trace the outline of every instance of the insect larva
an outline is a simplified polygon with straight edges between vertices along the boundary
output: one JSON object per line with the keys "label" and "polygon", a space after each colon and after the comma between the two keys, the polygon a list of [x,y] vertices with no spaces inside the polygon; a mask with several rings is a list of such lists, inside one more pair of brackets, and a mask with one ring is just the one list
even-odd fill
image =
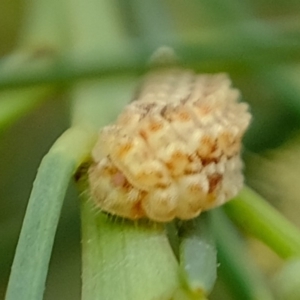
{"label": "insect larva", "polygon": [[242,137],[250,122],[251,118],[247,104],[239,102],[239,91],[231,87],[230,80],[226,74],[208,75],[197,75],[190,71],[174,68],[152,72],[146,76],[137,96],[124,110],[114,124],[107,126],[100,130],[99,137],[92,154],[94,162],[89,170],[89,181],[92,197],[99,208],[109,213],[132,219],[147,217],[153,220],[165,222],[175,218],[186,219],[194,218],[202,211],[221,205],[236,195],[243,185],[242,164],[240,156]]}

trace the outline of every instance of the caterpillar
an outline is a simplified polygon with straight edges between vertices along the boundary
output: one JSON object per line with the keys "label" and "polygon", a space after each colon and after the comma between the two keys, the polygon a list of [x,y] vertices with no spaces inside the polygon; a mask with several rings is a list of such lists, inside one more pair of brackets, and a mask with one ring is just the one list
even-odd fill
{"label": "caterpillar", "polygon": [[111,214],[131,219],[147,218],[160,222],[166,222],[176,218],[185,220],[194,218],[204,211],[221,205],[235,196],[243,186],[242,161],[240,155],[243,136],[250,123],[251,117],[248,104],[239,102],[240,94],[238,90],[231,87],[231,82],[227,74],[196,74],[192,71],[174,67],[167,69],[155,70],[146,75],[133,101],[126,106],[115,122],[100,130],[97,143],[92,151],[93,162],[88,171],[88,178],[92,198],[100,209]]}

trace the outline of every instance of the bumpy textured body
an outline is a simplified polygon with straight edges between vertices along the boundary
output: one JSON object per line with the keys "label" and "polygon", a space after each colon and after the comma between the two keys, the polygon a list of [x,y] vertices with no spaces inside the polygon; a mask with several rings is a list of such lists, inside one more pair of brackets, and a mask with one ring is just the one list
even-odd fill
{"label": "bumpy textured body", "polygon": [[240,156],[242,137],[250,122],[251,117],[246,103],[238,103],[239,91],[231,87],[231,82],[225,74],[209,75],[196,75],[191,71],[174,68],[155,71],[146,76],[135,99],[126,107],[114,124],[105,127],[100,131],[98,141],[93,150],[93,163],[89,170],[89,182],[92,196],[97,206],[104,211],[131,219],[146,217],[156,221],[166,222],[174,218],[189,219],[196,217],[200,212],[220,205],[235,196],[243,186],[242,164]]}

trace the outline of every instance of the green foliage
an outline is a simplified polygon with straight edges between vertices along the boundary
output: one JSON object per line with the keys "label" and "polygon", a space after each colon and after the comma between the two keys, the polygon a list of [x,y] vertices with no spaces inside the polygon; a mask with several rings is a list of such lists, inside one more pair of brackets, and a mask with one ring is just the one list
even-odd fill
{"label": "green foliage", "polygon": [[260,239],[280,255],[281,257],[286,258],[296,257],[300,256],[300,231],[294,226],[257,194],[248,188],[244,188],[237,198],[231,201],[225,205],[226,212],[238,223],[248,232]]}
{"label": "green foliage", "polygon": [[16,300],[17,299],[42,299],[43,295],[47,272],[55,234],[64,197],[70,178],[75,172],[81,162],[89,156],[90,148],[94,141],[95,135],[87,130],[73,128],[64,133],[56,142],[44,158],[40,166],[29,201],[18,244],[6,296],[6,299]]}

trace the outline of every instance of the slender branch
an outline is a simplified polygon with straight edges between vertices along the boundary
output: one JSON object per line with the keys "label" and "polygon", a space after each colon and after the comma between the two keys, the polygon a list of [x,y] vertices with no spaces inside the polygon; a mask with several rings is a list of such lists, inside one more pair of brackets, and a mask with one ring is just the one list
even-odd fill
{"label": "slender branch", "polygon": [[76,170],[81,162],[88,156],[95,137],[94,131],[80,129],[75,127],[64,133],[56,142],[44,158],[40,166],[29,201],[13,263],[5,300],[38,300],[43,298],[44,291],[49,262],[54,238],[65,193],[71,176]]}
{"label": "slender branch", "polygon": [[14,91],[3,91],[0,95],[1,100],[0,103],[0,132],[8,126],[20,118],[20,117],[33,109],[46,99],[49,94],[55,89],[48,86],[40,86],[38,87],[31,87]]}
{"label": "slender branch", "polygon": [[182,225],[178,228],[179,232],[178,233],[180,241],[179,250],[180,255],[179,257],[181,276],[184,286],[192,293],[200,299],[206,299],[206,297],[212,290],[217,277],[217,252],[214,238],[212,232],[212,228],[209,216],[208,214],[203,213],[195,219],[188,221],[182,222]]}
{"label": "slender branch", "polygon": [[[299,40],[289,41],[281,40],[277,37],[268,43],[261,41],[254,42],[249,45],[234,39],[233,37],[228,36],[210,43],[199,46],[181,44],[176,42],[170,43],[185,65],[197,70],[208,71],[212,71],[225,69],[237,73],[241,73],[258,71],[264,69],[267,64],[271,65],[291,62],[295,63],[300,61],[300,44]],[[15,87],[21,87],[35,85],[45,83],[67,83],[78,79],[97,78],[108,76],[127,74],[139,74],[147,69],[145,65],[149,58],[153,49],[146,47],[135,48],[135,51],[127,50],[131,47],[125,47],[124,51],[117,54],[113,57],[105,55],[101,56],[97,55],[77,58],[67,53],[53,64],[37,70],[29,64],[14,71],[7,71],[1,67],[2,64],[0,60],[0,89]],[[217,46],[222,43],[222,48]]]}
{"label": "slender branch", "polygon": [[260,196],[249,188],[245,188],[236,198],[229,202],[224,206],[227,213],[235,222],[242,226],[245,231],[253,235],[257,238],[261,240],[277,253],[277,254],[286,259],[291,257],[300,256],[300,231],[269,204]]}
{"label": "slender branch", "polygon": [[178,265],[167,238],[163,226],[158,224],[146,222],[134,222],[123,220],[114,219],[104,214],[97,212],[88,199],[83,199],[82,208],[82,247],[83,269],[82,276],[83,280],[82,295],[82,300],[106,299],[133,300],[170,299],[179,284],[178,273]]}
{"label": "slender branch", "polygon": [[230,289],[232,293],[237,299],[258,300],[269,300],[273,299],[272,295],[263,279],[263,276],[247,254],[246,246],[238,235],[237,231],[221,208],[210,211],[215,236],[217,243],[217,248],[220,265],[220,275],[224,280]]}
{"label": "slender branch", "polygon": [[[53,66],[52,63],[65,40],[63,37],[63,31],[60,22],[63,18],[58,16],[62,14],[59,0],[47,1],[49,0],[29,0],[25,8],[24,18],[19,37],[17,49],[7,56],[1,59],[0,64],[0,77],[4,76],[13,77],[15,73],[34,74]],[[20,117],[33,109],[43,101],[57,89],[53,86],[49,85],[42,85],[38,86],[33,86],[17,90],[6,90],[0,93],[0,128],[1,130],[15,121]]]}

